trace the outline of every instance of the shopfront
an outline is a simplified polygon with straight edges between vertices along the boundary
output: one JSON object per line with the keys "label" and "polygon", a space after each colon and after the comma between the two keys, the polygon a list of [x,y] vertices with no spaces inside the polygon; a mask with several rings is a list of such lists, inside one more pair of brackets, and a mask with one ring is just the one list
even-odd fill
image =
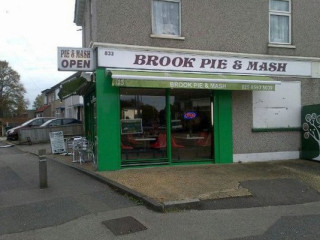
{"label": "shopfront", "polygon": [[144,49],[132,46],[97,46],[97,68],[95,72],[95,89],[87,92],[85,96],[87,136],[97,142],[98,170],[117,170],[123,167],[211,163],[234,163],[234,135],[233,131],[234,121],[233,111],[234,105],[238,100],[232,98],[234,91],[240,91],[251,92],[255,91],[272,92],[281,82],[275,76],[290,75],[311,75],[309,63],[286,60],[223,56],[206,53],[181,52],[170,49]]}
{"label": "shopfront", "polygon": [[[112,85],[112,75],[101,68],[97,73],[105,76],[105,80],[101,81],[101,85],[97,82],[97,128],[99,150],[99,159],[109,156],[110,162],[104,162],[108,170],[112,163],[114,168],[133,166],[209,163],[232,163],[232,138],[231,91],[223,91],[219,92],[209,89],[180,89],[129,87],[118,87]],[[109,95],[106,100],[99,100],[105,94]],[[219,124],[223,124],[223,128],[219,128]]]}

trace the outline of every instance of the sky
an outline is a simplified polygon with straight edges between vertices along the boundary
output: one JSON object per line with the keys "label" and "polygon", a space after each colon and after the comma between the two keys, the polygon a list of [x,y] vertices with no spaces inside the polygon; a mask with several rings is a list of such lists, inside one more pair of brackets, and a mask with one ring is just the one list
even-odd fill
{"label": "sky", "polygon": [[77,26],[73,23],[74,17],[74,8],[75,0],[0,0],[0,60],[8,62],[10,67],[20,74],[20,80],[27,92],[25,98],[29,100],[29,109],[31,109],[36,96],[46,89],[50,88],[75,72],[57,71],[57,47],[82,47],[82,36],[81,27]]}

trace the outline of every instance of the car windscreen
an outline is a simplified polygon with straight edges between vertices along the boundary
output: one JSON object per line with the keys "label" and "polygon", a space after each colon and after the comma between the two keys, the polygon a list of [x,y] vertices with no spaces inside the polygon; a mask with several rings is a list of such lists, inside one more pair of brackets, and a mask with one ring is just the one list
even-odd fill
{"label": "car windscreen", "polygon": [[29,125],[33,120],[34,122],[34,119],[30,119],[32,120],[27,120],[29,121],[25,122],[19,126],[25,126]]}

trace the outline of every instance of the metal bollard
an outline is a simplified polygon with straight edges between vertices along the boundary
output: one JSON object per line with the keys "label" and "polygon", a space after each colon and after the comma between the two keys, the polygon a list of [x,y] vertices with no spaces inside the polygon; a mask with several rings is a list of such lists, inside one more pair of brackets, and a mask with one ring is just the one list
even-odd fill
{"label": "metal bollard", "polygon": [[39,156],[39,181],[40,189],[43,189],[48,187],[47,178],[47,161],[45,157],[43,156]]}
{"label": "metal bollard", "polygon": [[38,156],[42,156],[46,155],[46,149],[39,149],[38,152]]}

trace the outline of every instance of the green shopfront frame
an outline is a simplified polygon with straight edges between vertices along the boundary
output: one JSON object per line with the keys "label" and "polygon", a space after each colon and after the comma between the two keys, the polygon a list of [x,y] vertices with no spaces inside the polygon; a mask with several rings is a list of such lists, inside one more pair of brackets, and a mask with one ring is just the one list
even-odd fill
{"label": "green shopfront frame", "polygon": [[[140,89],[162,89],[163,97],[165,97],[165,126],[161,131],[165,130],[166,146],[166,164],[186,164],[181,162],[177,163],[173,157],[174,150],[173,146],[177,147],[173,142],[171,135],[174,123],[172,120],[180,120],[170,116],[172,111],[179,114],[182,110],[171,109],[172,98],[184,101],[179,93],[181,89],[189,92],[196,89],[210,94],[211,108],[211,127],[208,131],[214,136],[210,143],[212,159],[203,159],[215,164],[233,163],[232,102],[232,91],[238,90],[243,91],[275,91],[275,84],[281,84],[268,76],[277,75],[284,73],[292,75],[297,74],[296,67],[298,63],[294,61],[283,61],[279,59],[268,60],[256,58],[256,56],[245,57],[241,56],[219,55],[212,53],[190,50],[158,48],[109,44],[95,44],[97,56],[95,103],[96,111],[92,111],[96,117],[96,127],[90,127],[96,130],[96,139],[98,147],[98,171],[109,171],[121,169],[123,145],[121,123],[130,123],[124,116],[120,99],[124,96],[130,97],[129,91],[122,95],[123,89],[135,88]],[[132,113],[132,109],[126,109],[129,120]],[[188,163],[201,163],[200,159],[190,158],[198,161]],[[210,111],[204,107],[202,113]],[[188,139],[190,134],[186,134]]]}
{"label": "green shopfront frame", "polygon": [[[121,129],[120,118],[120,90],[118,86],[114,86],[112,77],[110,74],[106,74],[106,68],[98,68],[96,71],[96,95],[97,127],[97,133],[98,149],[97,153],[98,161],[98,171],[109,171],[121,169],[121,144],[120,133]],[[213,146],[215,154],[212,163],[233,163],[232,123],[232,90],[213,90],[214,106],[214,142]],[[167,142],[170,143],[171,136],[170,127],[171,119],[170,112],[170,105],[169,101],[170,95],[170,88],[162,87],[166,89],[166,102]],[[167,155],[169,165],[174,164],[171,160],[172,153],[171,144],[167,144]]]}

